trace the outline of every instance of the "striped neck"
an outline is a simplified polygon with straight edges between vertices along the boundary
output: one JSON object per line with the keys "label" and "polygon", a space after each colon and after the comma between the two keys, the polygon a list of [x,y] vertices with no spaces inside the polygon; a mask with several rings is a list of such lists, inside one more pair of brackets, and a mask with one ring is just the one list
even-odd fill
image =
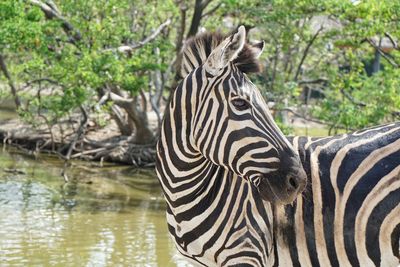
{"label": "striped neck", "polygon": [[262,200],[256,188],[247,181],[221,166],[215,164],[200,153],[195,144],[193,134],[193,126],[195,119],[195,110],[200,104],[202,91],[198,88],[203,88],[202,80],[193,78],[203,69],[199,68],[187,77],[176,90],[165,115],[160,138],[157,146],[158,156],[156,170],[163,189],[167,205],[167,217],[168,227],[178,250],[184,255],[202,266],[231,265],[238,263],[247,263],[251,266],[270,266],[269,261],[273,261],[272,218],[272,210],[270,204]]}

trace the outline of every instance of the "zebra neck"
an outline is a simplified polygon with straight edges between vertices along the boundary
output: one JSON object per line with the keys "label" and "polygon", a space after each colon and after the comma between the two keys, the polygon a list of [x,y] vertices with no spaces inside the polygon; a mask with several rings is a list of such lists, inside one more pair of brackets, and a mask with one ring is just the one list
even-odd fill
{"label": "zebra neck", "polygon": [[[184,193],[179,190],[179,197],[172,202],[168,201],[167,218],[169,230],[174,239],[178,249],[182,254],[203,265],[208,266],[223,265],[229,256],[239,252],[244,254],[249,253],[256,256],[258,263],[251,266],[273,266],[269,262],[273,261],[274,257],[273,253],[272,228],[272,211],[269,203],[262,201],[257,191],[249,182],[217,165],[210,164],[201,175],[198,182],[193,183],[193,186],[188,186]],[[239,262],[246,262],[247,258],[243,257]]]}

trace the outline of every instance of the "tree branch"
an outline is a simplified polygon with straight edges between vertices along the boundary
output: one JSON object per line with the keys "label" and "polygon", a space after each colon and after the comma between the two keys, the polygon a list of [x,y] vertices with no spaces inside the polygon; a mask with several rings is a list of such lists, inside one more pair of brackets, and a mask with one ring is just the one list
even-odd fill
{"label": "tree branch", "polygon": [[130,53],[133,51],[131,50],[137,49],[141,47],[154,40],[162,31],[165,28],[171,23],[171,19],[168,19],[163,23],[150,35],[137,43],[128,45],[121,46],[117,48],[118,51],[122,53]]}
{"label": "tree branch", "polygon": [[179,7],[181,16],[180,19],[180,25],[178,29],[177,28],[176,47],[176,57],[178,58],[179,55],[181,51],[183,43],[184,35],[186,28],[186,19],[187,5],[183,2],[182,4],[181,2]]}
{"label": "tree branch", "polygon": [[[359,101],[355,99],[347,92],[343,89],[341,89],[340,92],[352,103],[357,106],[362,107],[366,107],[367,105],[366,103]],[[395,117],[400,117],[400,111],[392,111],[390,114]]]}
{"label": "tree branch", "polygon": [[368,106],[363,102],[359,101],[355,99],[347,92],[344,89],[340,89],[340,91],[349,101],[355,105],[360,106],[358,107],[363,107]]}
{"label": "tree branch", "polygon": [[194,10],[190,27],[189,32],[188,32],[186,37],[188,38],[197,34],[198,29],[200,25],[201,20],[204,9],[211,1],[212,0],[203,0],[205,1],[200,0],[196,0],[195,3]]}
{"label": "tree branch", "polygon": [[393,66],[397,68],[399,68],[400,67],[398,63],[397,63],[391,58],[378,46],[369,38],[366,38],[367,42],[377,50],[379,54],[383,57]]}
{"label": "tree branch", "polygon": [[385,36],[390,40],[392,44],[394,49],[399,50],[399,47],[397,43],[391,35],[387,32],[385,32]]}
{"label": "tree branch", "polygon": [[9,72],[7,66],[5,62],[4,56],[1,53],[0,56],[0,69],[3,73],[7,79],[11,90],[12,96],[13,94],[15,104],[17,109],[21,106],[21,102],[19,98],[17,93],[17,89],[14,83],[14,81]]}
{"label": "tree branch", "polygon": [[82,113],[82,119],[79,127],[75,137],[70,144],[66,155],[65,157],[66,161],[70,160],[72,152],[75,148],[75,146],[77,142],[85,132],[89,120],[88,115],[84,107],[80,105],[80,109]]}
{"label": "tree branch", "polygon": [[28,2],[35,6],[39,7],[45,15],[47,19],[51,20],[52,19],[56,19],[60,20],[62,24],[61,25],[64,31],[70,39],[70,42],[76,45],[76,43],[82,39],[82,36],[79,30],[75,29],[73,25],[65,18],[61,15],[57,7],[53,1],[49,1],[46,3],[41,2],[43,1],[37,0],[28,0]]}
{"label": "tree branch", "polygon": [[203,11],[204,11],[204,9],[213,1],[211,0],[205,0],[201,1],[200,5]]}
{"label": "tree branch", "polygon": [[64,88],[65,86],[52,79],[48,78],[40,78],[38,79],[32,80],[25,83],[25,85],[19,90],[24,90],[30,86],[35,83],[48,82],[48,83],[56,85]]}
{"label": "tree branch", "polygon": [[298,77],[300,74],[302,66],[308,54],[309,50],[319,34],[323,29],[323,26],[321,26],[317,32],[316,32],[307,45],[303,53],[303,55],[299,64],[295,75],[294,80],[297,81]]}
{"label": "tree branch", "polygon": [[324,84],[328,83],[329,80],[325,78],[317,78],[319,79],[309,80],[304,80],[298,81],[299,86],[300,85],[307,84],[320,84],[320,83]]}
{"label": "tree branch", "polygon": [[208,11],[204,13],[201,17],[202,18],[203,18],[210,15],[216,11],[221,5],[222,4],[221,2],[219,3],[214,7]]}

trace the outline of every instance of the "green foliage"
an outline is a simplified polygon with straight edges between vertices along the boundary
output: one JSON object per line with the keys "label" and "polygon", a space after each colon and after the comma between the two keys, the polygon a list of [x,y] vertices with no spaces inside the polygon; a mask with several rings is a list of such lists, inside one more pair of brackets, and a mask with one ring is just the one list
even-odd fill
{"label": "green foliage", "polygon": [[[382,1],[374,0],[363,1],[337,0],[276,0],[262,1],[248,0],[242,1],[226,0],[224,13],[234,17],[234,24],[244,23],[258,28],[253,33],[253,38],[266,40],[266,47],[263,54],[265,65],[263,73],[258,77],[258,85],[262,86],[268,99],[276,102],[275,108],[282,108],[287,100],[289,106],[298,106],[300,110],[304,109],[305,88],[314,88],[323,93],[322,99],[308,103],[311,113],[317,118],[326,122],[333,128],[355,129],[398,119],[395,115],[400,111],[399,96],[399,68],[393,62],[400,64],[400,50],[392,50],[387,56],[392,59],[392,63],[381,57],[381,71],[371,76],[366,70],[372,63],[376,51],[368,41],[381,38],[390,34],[394,40],[400,41],[400,29],[398,25],[400,18],[400,2],[387,0]],[[327,81],[313,84],[306,81],[319,80]]]}
{"label": "green foliage", "polygon": [[39,20],[43,19],[43,14],[38,8],[34,7],[27,12],[25,9],[25,5],[23,1],[12,1],[9,0],[5,1],[0,1],[0,52],[3,53],[9,51],[21,51],[25,49],[34,49],[40,46],[42,39],[42,26]]}
{"label": "green foliage", "polygon": [[[393,49],[387,55],[388,60],[381,56],[381,70],[373,75],[365,70],[374,59],[375,49],[370,43],[371,39],[391,36],[395,41],[400,41],[400,2],[388,0],[351,1],[347,0],[213,0],[204,12],[210,11],[217,7],[216,12],[203,18],[201,24],[209,30],[221,29],[226,32],[233,29],[224,29],[227,20],[233,26],[243,24],[256,29],[251,31],[251,39],[263,39],[267,43],[262,57],[263,69],[261,74],[253,78],[267,99],[275,102],[277,109],[289,106],[304,109],[307,89],[315,89],[322,94],[321,98],[307,103],[308,113],[328,123],[332,128],[354,129],[397,119],[396,115],[400,110],[399,74],[400,50]],[[168,78],[172,80],[173,76],[168,67],[174,61],[177,30],[180,22],[179,2],[171,0],[164,1],[148,0],[142,2],[126,0],[62,0],[55,1],[60,11],[74,29],[66,32],[62,20],[47,19],[40,8],[22,0],[1,0],[0,5],[0,53],[6,55],[10,71],[21,86],[30,81],[38,80],[20,94],[28,104],[20,113],[25,119],[33,121],[40,115],[53,122],[82,106],[94,106],[105,88],[117,88],[126,92],[129,97],[135,97],[139,92],[149,90],[150,76],[154,71],[169,72]],[[168,18],[172,18],[172,26],[151,42],[128,53],[118,52],[118,46],[138,43]],[[187,1],[187,29],[193,12],[193,3]],[[161,53],[153,53],[157,47]],[[323,82],[307,83],[312,80]]]}
{"label": "green foliage", "polygon": [[[378,124],[385,121],[390,121],[396,118],[393,114],[399,111],[400,103],[400,70],[398,69],[391,69],[379,72],[369,77],[363,73],[358,73],[358,76],[347,75],[338,81],[334,88],[337,90],[331,90],[325,99],[314,110],[314,115],[323,118],[328,121],[334,122],[347,129],[358,128],[363,128],[367,126]],[[347,92],[345,95],[351,96],[351,99],[344,97],[339,88]]]}
{"label": "green foliage", "polygon": [[[27,110],[20,111],[25,118],[35,119],[34,114],[46,114],[49,120],[56,120],[73,111],[81,105],[92,105],[97,101],[100,91],[107,85],[127,91],[132,97],[142,90],[146,91],[148,87],[148,77],[147,72],[157,70],[165,71],[167,65],[172,59],[172,45],[165,39],[167,35],[162,34],[153,42],[131,51],[129,55],[117,51],[118,47],[127,44],[135,44],[150,34],[152,29],[156,28],[169,17],[173,17],[176,12],[172,1],[151,1],[134,2],[127,0],[71,0],[55,1],[62,14],[75,29],[65,33],[61,20],[53,19],[46,19],[42,10],[26,1],[4,0],[0,3],[0,52],[8,56],[10,70],[20,83],[43,79],[55,81],[55,83],[34,83],[23,96],[28,103]],[[163,54],[162,64],[153,52],[157,46]],[[80,38],[75,37],[78,31]]]}

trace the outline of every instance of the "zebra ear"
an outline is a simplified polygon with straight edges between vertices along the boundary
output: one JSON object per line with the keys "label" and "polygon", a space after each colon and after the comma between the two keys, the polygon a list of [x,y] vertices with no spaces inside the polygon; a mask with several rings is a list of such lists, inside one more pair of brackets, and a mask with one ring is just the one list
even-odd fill
{"label": "zebra ear", "polygon": [[254,54],[254,56],[257,60],[259,58],[262,53],[264,49],[265,45],[264,41],[260,41],[262,42],[256,43],[251,45],[251,48]]}
{"label": "zebra ear", "polygon": [[216,75],[223,69],[233,60],[235,59],[243,48],[245,43],[245,38],[246,34],[244,25],[238,28],[238,32],[228,37],[213,50],[207,59],[205,63],[205,70],[212,75]]}

